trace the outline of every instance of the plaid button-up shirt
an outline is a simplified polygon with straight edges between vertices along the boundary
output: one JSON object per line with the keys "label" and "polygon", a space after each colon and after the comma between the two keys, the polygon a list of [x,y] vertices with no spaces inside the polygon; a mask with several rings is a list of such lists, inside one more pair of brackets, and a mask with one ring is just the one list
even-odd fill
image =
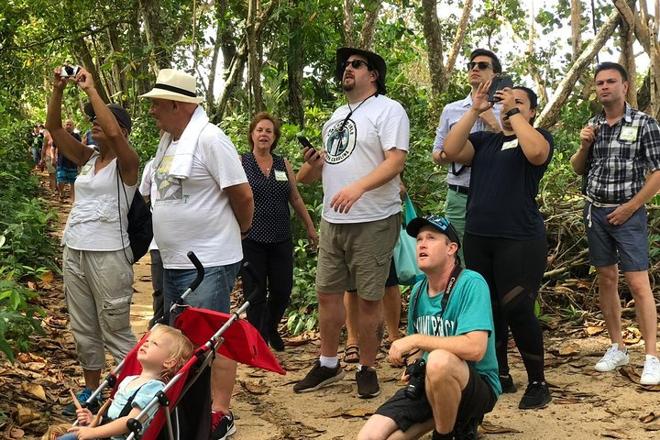
{"label": "plaid button-up shirt", "polygon": [[646,174],[660,169],[660,128],[656,120],[643,112],[634,109],[626,103],[623,118],[611,127],[607,123],[603,112],[589,120],[590,124],[598,127],[595,141],[591,149],[587,163],[588,172],[587,176],[586,195],[596,201],[603,203],[623,203],[629,200],[640,191],[645,182]]}

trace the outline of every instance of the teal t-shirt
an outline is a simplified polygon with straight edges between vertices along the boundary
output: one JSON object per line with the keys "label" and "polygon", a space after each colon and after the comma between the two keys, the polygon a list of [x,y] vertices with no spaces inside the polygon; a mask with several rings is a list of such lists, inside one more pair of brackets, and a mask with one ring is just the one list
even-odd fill
{"label": "teal t-shirt", "polygon": [[[484,376],[498,397],[501,393],[501,385],[499,380],[497,359],[495,349],[494,327],[492,313],[489,289],[487,283],[479,273],[464,268],[452,290],[446,306],[446,311],[442,313],[442,299],[444,293],[431,298],[428,294],[428,282],[426,276],[414,286],[410,299],[410,305],[408,313],[408,334],[421,334],[433,336],[458,336],[474,331],[488,331],[487,349],[483,358],[477,362],[468,362],[480,375]],[[416,312],[413,307],[416,295],[420,295],[417,301]]]}

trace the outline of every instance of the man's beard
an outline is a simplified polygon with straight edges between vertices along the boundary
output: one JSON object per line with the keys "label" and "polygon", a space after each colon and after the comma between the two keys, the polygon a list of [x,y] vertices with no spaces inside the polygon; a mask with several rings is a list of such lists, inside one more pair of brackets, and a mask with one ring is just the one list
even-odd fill
{"label": "man's beard", "polygon": [[352,83],[347,83],[347,81],[345,80],[343,81],[342,82],[342,87],[345,92],[352,91],[355,87],[355,82],[354,79]]}

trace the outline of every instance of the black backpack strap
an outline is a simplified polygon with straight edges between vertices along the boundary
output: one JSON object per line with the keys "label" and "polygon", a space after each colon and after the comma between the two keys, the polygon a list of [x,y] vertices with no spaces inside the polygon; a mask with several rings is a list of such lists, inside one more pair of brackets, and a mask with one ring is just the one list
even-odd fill
{"label": "black backpack strap", "polygon": [[144,384],[142,386],[138,387],[138,388],[130,397],[125,405],[122,409],[117,418],[125,417],[126,416],[131,412],[132,408],[132,404],[137,394],[140,390]]}

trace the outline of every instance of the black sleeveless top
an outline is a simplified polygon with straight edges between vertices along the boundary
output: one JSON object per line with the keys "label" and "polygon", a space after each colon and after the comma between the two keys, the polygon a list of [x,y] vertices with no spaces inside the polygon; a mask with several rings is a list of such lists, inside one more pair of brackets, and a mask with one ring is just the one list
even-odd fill
{"label": "black sleeveless top", "polygon": [[275,243],[291,239],[291,233],[289,203],[290,189],[286,167],[284,159],[277,155],[273,154],[273,164],[268,177],[263,174],[252,152],[241,155],[242,164],[253,193],[255,209],[252,226],[247,238],[257,242],[268,243]]}

